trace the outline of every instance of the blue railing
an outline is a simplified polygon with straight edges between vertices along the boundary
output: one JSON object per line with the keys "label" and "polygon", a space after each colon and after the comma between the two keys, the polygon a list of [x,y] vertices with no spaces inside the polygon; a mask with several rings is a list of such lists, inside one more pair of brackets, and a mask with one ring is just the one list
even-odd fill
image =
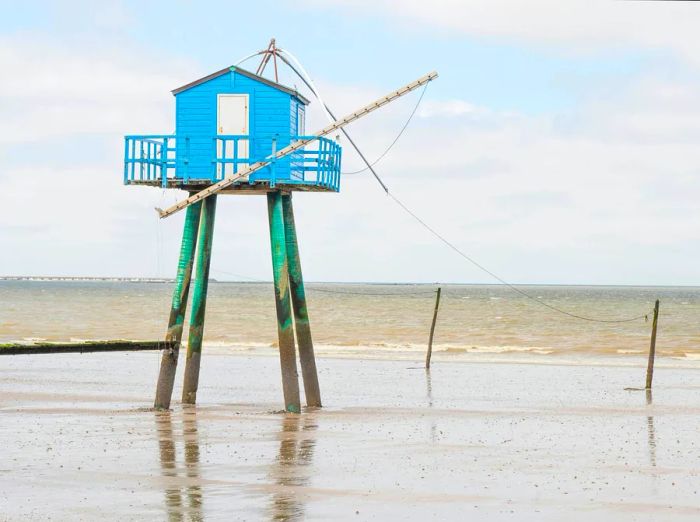
{"label": "blue railing", "polygon": [[[291,154],[291,166],[292,172],[299,172],[304,184],[313,184],[323,186],[338,191],[340,183],[341,148],[335,141],[322,137],[308,144],[305,148]],[[314,136],[293,136],[295,140],[312,138]]]}
{"label": "blue railing", "polygon": [[168,178],[176,178],[175,135],[145,135],[143,136],[125,136],[124,183],[131,181],[161,181],[162,186],[166,188]]}
{"label": "blue railing", "polygon": [[[338,191],[340,182],[340,170],[341,148],[335,141],[322,137],[316,139],[305,147],[285,157],[272,161],[271,165],[252,175],[250,181],[267,180],[272,188],[278,183],[313,185],[323,186]],[[268,159],[277,151],[287,146],[289,142],[279,140],[275,137],[259,137],[253,138],[243,135],[218,135],[213,138],[215,155],[214,164],[214,181],[218,181],[227,175],[233,174],[253,163]],[[291,136],[292,141],[315,138],[313,136]]]}
{"label": "blue railing", "polygon": [[[216,182],[258,161],[269,160],[274,153],[296,140],[315,138],[311,136],[294,136],[284,139],[273,136],[217,135],[212,138],[210,154],[208,145],[196,142],[192,148],[196,155],[190,155],[190,138],[171,135],[134,135],[125,137],[124,184],[136,181],[155,182],[167,188],[169,180],[186,184],[191,180]],[[272,161],[270,165],[252,174],[248,182],[267,181],[273,187],[278,183],[322,186],[335,191],[339,191],[341,148],[336,142],[323,137],[316,139],[305,147],[285,157]]]}
{"label": "blue railing", "polygon": [[247,135],[218,135],[213,138],[213,176],[212,181],[217,181],[228,175],[237,173],[242,168],[246,167],[255,161],[251,159],[251,150],[254,150],[255,140]]}

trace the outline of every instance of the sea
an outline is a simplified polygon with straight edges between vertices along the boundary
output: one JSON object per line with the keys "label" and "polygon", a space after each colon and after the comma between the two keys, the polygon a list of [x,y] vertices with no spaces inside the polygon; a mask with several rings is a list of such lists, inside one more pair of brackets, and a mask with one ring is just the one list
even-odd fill
{"label": "sea", "polygon": [[[530,362],[642,363],[649,349],[654,301],[660,299],[656,354],[662,359],[677,365],[700,366],[700,287],[556,286],[518,286],[527,296],[502,285],[451,285],[442,285],[434,337],[433,360],[514,360]],[[78,280],[1,280],[0,285],[0,343],[116,339],[161,340],[166,331],[174,283],[170,281]],[[424,357],[435,307],[437,284],[379,284],[307,283],[306,292],[315,351],[324,356],[419,359]],[[210,281],[204,336],[204,351],[221,354],[243,352],[274,354],[277,344],[277,326],[272,283]]]}

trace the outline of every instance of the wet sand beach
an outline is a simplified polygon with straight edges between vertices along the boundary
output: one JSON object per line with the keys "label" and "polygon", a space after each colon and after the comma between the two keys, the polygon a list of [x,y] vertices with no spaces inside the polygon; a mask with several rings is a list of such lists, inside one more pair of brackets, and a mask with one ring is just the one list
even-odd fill
{"label": "wet sand beach", "polygon": [[0,520],[465,520],[697,520],[700,514],[700,369],[659,365],[653,397],[623,389],[643,382],[644,358],[627,359],[626,365],[539,364],[533,354],[531,364],[435,360],[429,376],[416,360],[365,360],[321,357],[318,364],[325,408],[300,415],[282,414],[278,359],[266,354],[209,354],[203,359],[198,407],[175,406],[171,412],[150,411],[159,356],[156,352],[46,356],[6,356],[0,366]]}

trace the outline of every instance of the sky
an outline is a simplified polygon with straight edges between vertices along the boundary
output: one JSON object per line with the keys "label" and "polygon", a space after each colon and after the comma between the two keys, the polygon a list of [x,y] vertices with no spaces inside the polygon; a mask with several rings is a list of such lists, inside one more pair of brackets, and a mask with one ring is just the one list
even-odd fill
{"label": "sky", "polygon": [[[111,276],[174,277],[184,213],[160,221],[154,211],[183,197],[181,192],[123,185],[123,135],[174,133],[174,99],[169,91],[265,47],[271,37],[299,58],[334,112],[347,113],[430,71],[438,70],[406,132],[376,168],[394,195],[466,253],[508,281],[520,284],[696,285],[700,283],[700,55],[700,4],[692,2],[566,2],[322,0],[235,2],[175,1],[160,2],[0,1],[0,182],[4,189],[0,213],[0,275]],[[294,200],[304,275],[308,281],[491,283],[492,279],[436,240],[386,196],[369,173],[342,177],[340,194],[296,194]],[[272,278],[265,198],[226,196],[218,204],[211,276],[218,279]],[[419,93],[410,94],[347,128],[370,160],[379,156],[394,139],[418,101]],[[359,169],[363,164],[342,137],[344,172]],[[306,130],[325,126],[323,114],[312,105]],[[290,73],[282,71],[282,83],[298,84]]]}

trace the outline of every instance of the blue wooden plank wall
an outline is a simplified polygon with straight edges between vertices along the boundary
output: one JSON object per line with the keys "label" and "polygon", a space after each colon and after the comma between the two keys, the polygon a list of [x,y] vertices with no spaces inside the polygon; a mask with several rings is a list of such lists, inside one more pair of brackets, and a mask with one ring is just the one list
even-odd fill
{"label": "blue wooden plank wall", "polygon": [[[215,153],[213,137],[217,134],[217,94],[249,94],[249,126],[252,143],[249,149],[252,157],[259,159],[270,154],[273,136],[277,141],[277,151],[290,143],[290,136],[297,134],[297,99],[289,94],[235,72],[230,72],[193,87],[176,95],[176,125],[178,169],[178,177],[184,177],[184,158],[189,157],[188,177],[194,179],[211,178],[213,171],[212,161]],[[286,157],[275,164],[275,178],[280,179],[287,179],[291,176],[290,159]],[[255,179],[269,179],[272,169],[266,168],[255,174]],[[185,137],[189,137],[189,145],[186,146]]]}

